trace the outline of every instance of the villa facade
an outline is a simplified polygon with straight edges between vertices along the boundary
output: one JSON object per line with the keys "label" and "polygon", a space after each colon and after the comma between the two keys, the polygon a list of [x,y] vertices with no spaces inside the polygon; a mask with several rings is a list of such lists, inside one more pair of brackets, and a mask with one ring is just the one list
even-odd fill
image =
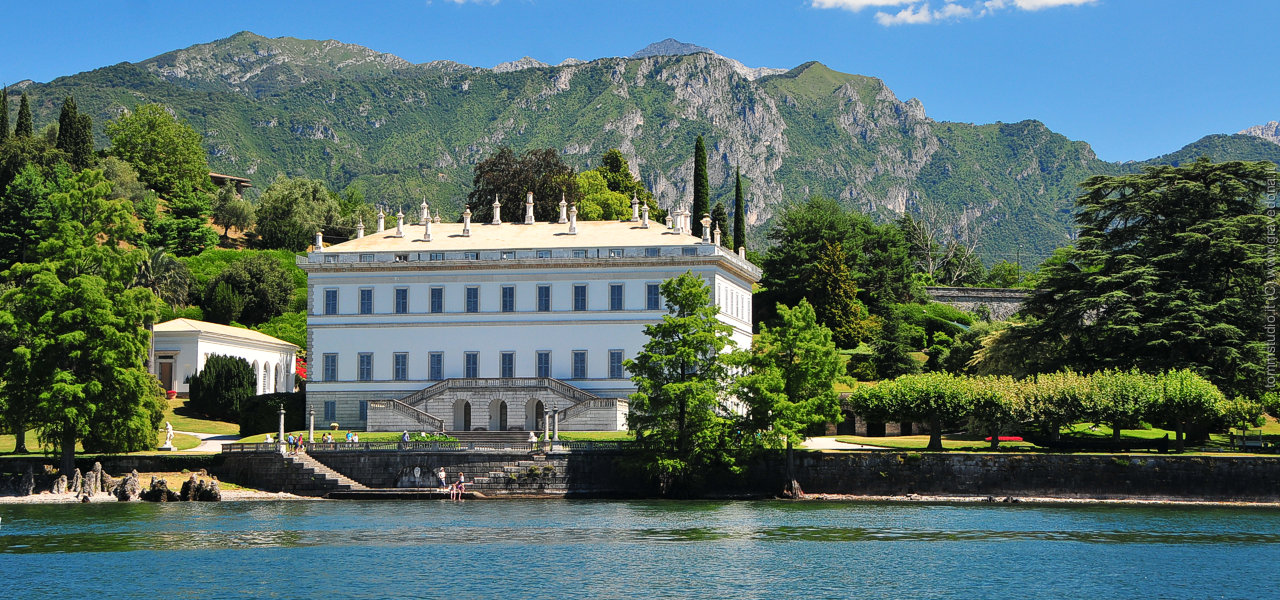
{"label": "villa facade", "polygon": [[[742,256],[716,244],[714,236],[692,237],[688,214],[678,214],[665,225],[653,222],[635,204],[631,221],[581,222],[562,204],[558,223],[533,223],[530,196],[524,223],[471,224],[468,210],[462,223],[440,223],[438,217],[409,225],[400,214],[394,227],[385,227],[381,214],[376,232],[324,248],[322,240],[297,264],[308,273],[308,406],[320,423],[375,430],[542,430],[549,414],[557,415],[560,428],[581,430],[624,429],[628,396],[636,390],[622,364],[636,355],[647,341],[643,328],[666,315],[658,285],[688,271],[706,280],[739,348],[751,343],[751,288],[761,272]],[[431,214],[424,202],[421,214]]]}

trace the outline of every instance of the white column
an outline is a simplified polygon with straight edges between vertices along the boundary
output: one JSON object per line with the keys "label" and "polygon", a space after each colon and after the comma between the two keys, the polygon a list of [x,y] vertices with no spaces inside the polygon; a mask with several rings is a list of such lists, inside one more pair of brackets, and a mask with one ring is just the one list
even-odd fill
{"label": "white column", "polygon": [[491,224],[496,225],[501,224],[500,215],[500,210],[501,206],[498,199],[497,195],[495,195],[495,199],[492,205],[492,219]]}
{"label": "white column", "polygon": [[559,208],[560,210],[558,223],[562,224],[567,222],[566,212],[568,205],[562,193],[562,198],[559,204]]}
{"label": "white column", "polygon": [[383,209],[379,208],[378,218],[377,225],[377,232],[382,233],[385,229],[385,213]]}
{"label": "white column", "polygon": [[527,195],[525,205],[526,210],[524,222],[526,225],[530,225],[534,224],[534,198],[532,192],[528,192]]}
{"label": "white column", "polygon": [[641,209],[641,213],[642,217],[641,220],[641,228],[645,229],[649,228],[649,207],[645,204]]}
{"label": "white column", "polygon": [[463,219],[463,225],[464,225],[462,233],[463,237],[469,237],[470,235],[471,211],[469,210],[469,206],[464,208]]}
{"label": "white column", "polygon": [[322,232],[318,230],[315,235],[314,248],[314,252],[323,252],[323,245]]}
{"label": "white column", "polygon": [[576,220],[578,211],[577,211],[576,204],[570,208],[569,213],[569,228],[568,233],[574,235],[577,233],[576,228]]}

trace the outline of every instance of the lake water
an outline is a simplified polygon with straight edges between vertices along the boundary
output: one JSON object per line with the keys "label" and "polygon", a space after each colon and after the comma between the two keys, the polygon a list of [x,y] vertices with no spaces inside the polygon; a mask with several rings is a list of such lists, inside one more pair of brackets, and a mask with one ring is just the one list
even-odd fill
{"label": "lake water", "polygon": [[1280,556],[1280,511],[1263,509],[1087,506],[881,504],[852,502],[500,501],[450,502],[232,502],[201,504],[0,505],[0,598],[463,598],[828,598],[1280,598],[1273,579]]}

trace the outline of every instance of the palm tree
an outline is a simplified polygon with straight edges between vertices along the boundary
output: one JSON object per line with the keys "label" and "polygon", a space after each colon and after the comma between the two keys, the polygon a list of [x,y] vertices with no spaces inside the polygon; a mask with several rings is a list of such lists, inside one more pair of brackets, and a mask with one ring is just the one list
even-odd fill
{"label": "palm tree", "polygon": [[[163,247],[147,248],[146,254],[140,264],[130,287],[150,289],[161,301],[172,307],[186,303],[191,277],[187,267]],[[149,342],[148,355],[146,367],[150,371],[154,362],[154,345]],[[147,323],[148,332],[154,336],[154,323]]]}

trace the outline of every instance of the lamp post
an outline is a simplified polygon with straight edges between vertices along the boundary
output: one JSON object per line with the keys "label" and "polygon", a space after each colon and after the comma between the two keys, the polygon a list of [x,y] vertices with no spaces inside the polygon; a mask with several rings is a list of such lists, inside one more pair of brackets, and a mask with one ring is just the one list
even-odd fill
{"label": "lamp post", "polygon": [[308,410],[309,424],[309,433],[308,444],[314,444],[314,408]]}
{"label": "lamp post", "polygon": [[282,406],[278,411],[279,419],[279,434],[277,439],[282,449],[284,444],[285,436],[285,428],[284,421],[285,415],[285,411]]}

